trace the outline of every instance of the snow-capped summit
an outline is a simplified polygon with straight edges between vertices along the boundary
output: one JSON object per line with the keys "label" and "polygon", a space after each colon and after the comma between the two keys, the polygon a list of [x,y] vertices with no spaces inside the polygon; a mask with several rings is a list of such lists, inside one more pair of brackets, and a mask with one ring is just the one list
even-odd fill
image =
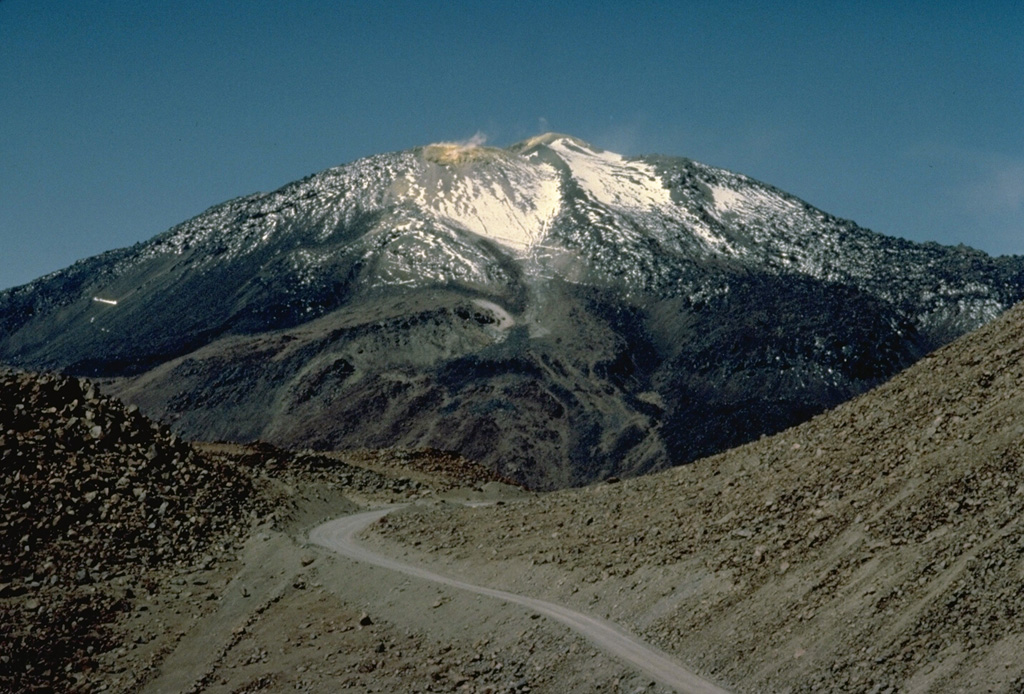
{"label": "snow-capped summit", "polygon": [[518,470],[518,477],[549,486],[590,479],[611,470],[635,471],[687,459],[795,422],[900,370],[927,350],[980,325],[1024,296],[1024,262],[1019,258],[994,258],[970,249],[913,243],[873,233],[746,176],[678,157],[618,155],[568,135],[548,133],[499,149],[479,141],[440,143],[373,156],[309,176],[277,190],[229,200],[137,246],[107,252],[0,295],[0,360],[20,366],[126,378],[125,393],[146,393],[151,413],[175,418],[182,433],[219,438],[262,437],[285,443],[329,445],[435,445]]}
{"label": "snow-capped summit", "polygon": [[661,231],[662,240],[670,240],[668,229],[686,227],[711,244],[722,246],[722,240],[697,223],[687,206],[673,200],[668,183],[654,164],[599,149],[573,136],[547,133],[501,149],[474,144],[446,143],[430,145],[421,149],[421,162],[410,162],[393,187],[396,203],[412,201],[421,211],[433,214],[437,220],[493,240],[522,257],[546,241],[559,216],[577,206],[596,223],[605,214],[647,217],[651,231]]}
{"label": "snow-capped summit", "polygon": [[420,155],[393,184],[394,204],[409,204],[438,223],[467,231],[496,242],[518,255],[524,254],[543,241],[561,209],[562,195],[560,174],[552,165],[522,156],[512,151],[475,145],[435,144],[422,148]]}
{"label": "snow-capped summit", "polygon": [[[501,149],[476,143],[442,143],[367,158],[322,172],[268,194],[252,195],[225,203],[161,235],[124,259],[116,274],[129,271],[128,265],[170,254],[183,258],[178,265],[208,268],[234,263],[242,258],[267,255],[301,287],[336,276],[343,265],[347,279],[356,271],[360,287],[422,287],[453,282],[493,290],[510,282],[510,267],[529,276],[617,286],[629,292],[687,293],[696,289],[680,274],[681,266],[711,262],[862,285],[879,280],[892,299],[917,290],[913,267],[927,260],[930,250],[870,233],[850,222],[838,220],[785,193],[738,174],[679,158],[625,156],[605,151],[572,136],[547,133]],[[983,291],[964,306],[976,321],[992,318],[1003,303]],[[909,275],[889,262],[894,247],[914,258]],[[939,316],[920,315],[925,322],[948,319],[942,311]]]}

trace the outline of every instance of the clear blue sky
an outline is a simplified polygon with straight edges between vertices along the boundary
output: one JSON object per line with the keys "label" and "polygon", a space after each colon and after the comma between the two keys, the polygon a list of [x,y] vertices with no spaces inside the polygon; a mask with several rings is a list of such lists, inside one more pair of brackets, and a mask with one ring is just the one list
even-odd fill
{"label": "clear blue sky", "polygon": [[367,155],[484,133],[492,144],[505,145],[545,130],[564,131],[616,152],[677,154],[748,174],[876,231],[915,239],[972,245],[992,253],[1024,253],[1024,2],[992,2],[798,2],[289,2],[0,0],[0,287],[12,286],[102,251],[144,240],[228,198],[280,186],[308,174]]}

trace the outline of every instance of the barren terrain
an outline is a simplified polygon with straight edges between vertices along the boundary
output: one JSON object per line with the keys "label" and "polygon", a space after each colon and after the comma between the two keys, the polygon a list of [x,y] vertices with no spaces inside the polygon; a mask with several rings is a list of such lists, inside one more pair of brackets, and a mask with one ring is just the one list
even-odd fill
{"label": "barren terrain", "polygon": [[394,502],[435,505],[505,502],[527,494],[466,460],[437,451],[368,451],[339,455],[283,451],[267,445],[207,444],[192,448],[119,403],[103,397],[91,384],[69,378],[4,372],[4,399],[3,577],[0,586],[0,691],[227,692],[290,691],[469,692],[590,691],[669,691],[541,613],[346,558],[308,543],[307,532],[323,520]]}
{"label": "barren terrain", "polygon": [[445,508],[395,514],[378,527],[375,542],[389,552],[412,551],[417,561],[439,563],[493,585],[561,600],[622,622],[713,679],[741,691],[1019,691],[1024,684],[1024,663],[1017,657],[1024,645],[1024,547],[1019,530],[1024,503],[1024,398],[1024,308],[1018,307],[993,324],[941,350],[874,391],[794,429],[698,463],[647,477],[545,495],[488,509]]}
{"label": "barren terrain", "polygon": [[1024,593],[1024,548],[1019,527],[1024,501],[1024,308],[1018,307],[984,329],[942,349],[871,393],[774,437],[669,472],[548,494],[531,494],[493,479],[486,469],[440,451],[288,452],[265,445],[209,444],[193,448],[75,379],[4,374],[3,576],[0,580],[0,687],[13,690],[189,692],[322,691],[610,692],[671,691],[542,612],[338,555],[309,541],[309,531],[327,519],[401,503],[359,540],[372,552],[454,579],[568,606],[577,612],[621,625],[699,676],[732,691],[950,692],[1019,691],[1024,685]]}

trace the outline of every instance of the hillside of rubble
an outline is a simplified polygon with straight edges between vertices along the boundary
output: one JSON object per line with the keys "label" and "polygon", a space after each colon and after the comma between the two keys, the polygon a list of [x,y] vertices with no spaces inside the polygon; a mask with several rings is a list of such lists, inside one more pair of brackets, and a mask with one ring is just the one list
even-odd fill
{"label": "hillside of rubble", "polygon": [[490,508],[438,508],[390,515],[370,539],[389,552],[416,548],[415,558],[505,588],[555,599],[620,620],[699,671],[741,692],[1019,691],[1024,684],[1024,664],[1017,656],[1024,647],[1024,543],[1020,535],[1024,499],[1024,307],[1018,306],[990,325],[934,353],[888,383],[801,426],[686,467],[651,476],[546,495]]}
{"label": "hillside of rubble", "polygon": [[[350,681],[375,682],[380,644],[399,644],[408,654],[391,665],[398,679],[415,670],[424,682],[433,682],[427,671],[438,663],[460,660],[473,646],[453,637],[446,647],[435,642],[431,632],[400,629],[350,597],[327,600],[322,582],[314,579],[324,561],[303,548],[302,534],[313,523],[369,505],[449,496],[468,500],[517,491],[480,466],[452,454],[433,450],[356,451],[346,455],[284,450],[265,444],[189,444],[140,414],[137,408],[104,396],[92,382],[62,376],[2,370],[0,380],[0,691],[39,692],[205,690],[223,678],[211,673],[231,667],[244,690],[293,688],[289,680],[336,682],[336,669],[325,667],[321,646],[334,641]],[[265,634],[280,650],[281,638],[298,638],[286,658],[251,657],[246,629]],[[338,626],[335,634],[303,648],[302,639],[313,622]],[[334,582],[345,589],[357,583],[372,595],[381,586],[377,577],[358,583],[347,570]],[[476,676],[496,681],[516,673],[487,667]]]}

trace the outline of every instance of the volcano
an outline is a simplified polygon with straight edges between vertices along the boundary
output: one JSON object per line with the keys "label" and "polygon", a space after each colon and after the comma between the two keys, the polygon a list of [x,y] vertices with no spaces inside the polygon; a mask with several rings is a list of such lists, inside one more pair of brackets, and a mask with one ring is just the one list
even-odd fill
{"label": "volcano", "polygon": [[95,256],[0,295],[0,361],[13,366],[103,379],[106,387],[192,440],[265,440],[280,445],[333,449],[392,446],[454,450],[537,489],[570,486],[612,476],[635,475],[686,462],[791,426],[880,383],[942,344],[987,322],[1024,297],[1024,258],[990,256],[970,248],[915,243],[869,231],[746,176],[675,156],[623,157],[570,136],[550,133],[504,148],[445,142],[371,157],[310,176],[271,193],[249,195],[223,203],[143,243]]}

